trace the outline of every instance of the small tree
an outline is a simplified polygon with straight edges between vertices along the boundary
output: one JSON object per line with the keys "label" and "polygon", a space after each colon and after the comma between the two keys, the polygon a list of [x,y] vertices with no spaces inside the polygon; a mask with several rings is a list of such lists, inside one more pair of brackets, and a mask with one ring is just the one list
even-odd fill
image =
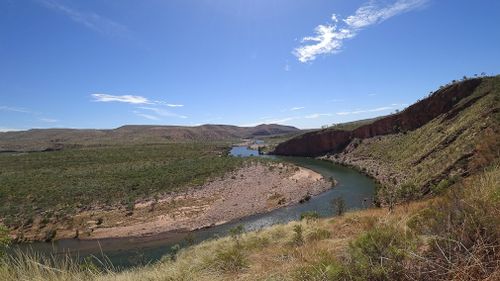
{"label": "small tree", "polygon": [[189,235],[188,233],[184,239],[187,244],[187,245],[192,246],[190,245],[194,245],[196,237],[195,236],[193,233],[189,233]]}
{"label": "small tree", "polygon": [[244,231],[244,228],[241,224],[237,226],[230,229],[229,232],[230,236],[234,239],[236,240]]}
{"label": "small tree", "polygon": [[333,198],[330,203],[332,208],[333,213],[337,215],[338,216],[342,216],[345,212],[345,202],[343,198],[341,197],[335,197],[337,198]]}
{"label": "small tree", "polygon": [[292,239],[292,243],[297,246],[299,246],[303,244],[304,243],[303,230],[303,229],[302,225],[298,224],[293,227],[294,234]]}
{"label": "small tree", "polygon": [[240,237],[242,233],[243,235],[244,229],[243,225],[239,225],[230,229],[229,232],[231,237],[235,243],[235,247],[240,248]]}

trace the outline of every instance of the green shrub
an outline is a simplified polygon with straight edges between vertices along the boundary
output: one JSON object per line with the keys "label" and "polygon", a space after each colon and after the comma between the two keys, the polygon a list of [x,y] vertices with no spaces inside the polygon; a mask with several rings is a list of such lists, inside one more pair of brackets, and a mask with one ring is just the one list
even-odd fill
{"label": "green shrub", "polygon": [[334,256],[325,251],[320,251],[317,255],[317,259],[305,265],[301,266],[294,270],[292,274],[292,279],[299,281],[321,281],[338,280],[342,280],[346,278],[345,273],[344,267],[336,260]]}
{"label": "green shrub", "polygon": [[330,203],[333,211],[337,216],[342,216],[344,213],[346,208],[345,204],[345,200],[341,197],[335,197],[337,198],[333,198]]}
{"label": "green shrub", "polygon": [[320,228],[314,228],[314,229],[307,233],[306,238],[307,236],[307,240],[312,241],[317,241],[327,239],[331,237],[331,233],[328,230]]}
{"label": "green shrub", "polygon": [[303,228],[302,225],[298,224],[293,226],[293,234],[291,243],[293,244],[291,245],[299,246],[303,244],[304,242],[303,232]]}
{"label": "green shrub", "polygon": [[421,194],[420,190],[417,186],[417,185],[411,182],[408,182],[403,184],[399,187],[397,191],[397,195],[398,201],[407,202],[414,200],[420,196]]}
{"label": "green shrub", "polygon": [[230,236],[234,239],[237,239],[244,231],[244,229],[243,225],[239,225],[230,229],[229,232]]}
{"label": "green shrub", "polygon": [[493,275],[500,270],[500,200],[498,200],[498,183],[500,179],[500,169],[496,167],[481,177],[476,177],[463,187],[459,185],[452,189],[442,198],[428,208],[421,211],[408,222],[408,226],[420,234],[426,235],[431,238],[428,242],[427,250],[421,254],[422,258],[417,260],[421,279],[429,279],[436,275],[442,276],[442,279],[453,280],[473,280],[494,279]]}
{"label": "green shrub", "polygon": [[398,229],[391,226],[383,225],[378,225],[373,229],[363,234],[351,243],[349,247],[350,259],[348,266],[349,274],[356,280],[399,280],[403,279],[408,260],[407,258],[408,252],[413,251],[416,246],[416,241],[413,235],[405,233]]}
{"label": "green shrub", "polygon": [[318,220],[319,218],[319,213],[315,211],[309,211],[301,213],[300,218],[300,220],[304,220],[304,219],[308,222]]}
{"label": "green shrub", "polygon": [[443,179],[436,185],[431,186],[431,191],[435,194],[442,194],[451,184],[449,180],[447,179]]}
{"label": "green shrub", "polygon": [[237,271],[247,266],[247,260],[241,247],[235,243],[228,246],[218,248],[214,254],[214,259],[211,265],[214,269],[224,272],[232,272]]}

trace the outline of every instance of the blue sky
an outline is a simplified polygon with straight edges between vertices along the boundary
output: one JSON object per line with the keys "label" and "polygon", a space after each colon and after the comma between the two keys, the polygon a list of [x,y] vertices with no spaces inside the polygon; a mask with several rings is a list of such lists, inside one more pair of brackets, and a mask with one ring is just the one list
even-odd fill
{"label": "blue sky", "polygon": [[453,79],[477,73],[497,74],[500,64],[500,1],[494,0],[314,0],[192,0],[146,1],[118,0],[113,1],[39,0],[0,0],[0,131],[36,128],[68,127],[73,128],[112,128],[127,124],[195,125],[209,123],[243,125],[278,123],[308,128],[383,115],[405,107]]}

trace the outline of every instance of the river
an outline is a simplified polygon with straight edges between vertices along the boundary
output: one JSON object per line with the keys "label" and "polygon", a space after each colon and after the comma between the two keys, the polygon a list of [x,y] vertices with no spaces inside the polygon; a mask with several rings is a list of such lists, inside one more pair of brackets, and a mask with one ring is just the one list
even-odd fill
{"label": "river", "polygon": [[[260,156],[261,157],[268,157],[292,163],[317,172],[327,178],[333,178],[338,182],[335,187],[317,196],[313,197],[307,202],[278,209],[267,213],[254,215],[214,227],[188,232],[169,232],[151,237],[90,240],[64,239],[50,243],[38,242],[27,244],[19,244],[12,247],[24,252],[34,251],[43,255],[60,255],[68,253],[81,259],[91,255],[99,258],[104,254],[109,261],[117,268],[124,268],[151,263],[159,260],[164,256],[172,252],[172,246],[177,244],[181,246],[197,243],[209,239],[227,235],[230,229],[241,224],[246,231],[253,231],[276,224],[288,222],[299,219],[301,213],[308,211],[317,211],[322,217],[334,215],[330,202],[335,198],[341,197],[345,203],[346,210],[360,209],[369,207],[373,199],[375,184],[370,178],[353,169],[323,161],[310,158],[269,156]],[[237,157],[259,156],[258,151],[243,147],[233,147],[230,154]]]}

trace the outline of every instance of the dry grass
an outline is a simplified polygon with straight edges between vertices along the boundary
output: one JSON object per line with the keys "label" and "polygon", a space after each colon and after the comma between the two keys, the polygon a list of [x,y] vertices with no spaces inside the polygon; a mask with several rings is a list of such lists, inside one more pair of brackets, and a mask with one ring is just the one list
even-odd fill
{"label": "dry grass", "polygon": [[[81,266],[69,262],[55,263],[49,261],[35,262],[36,258],[25,257],[0,265],[0,280],[124,280],[190,280],[335,280],[498,280],[500,269],[500,188],[500,167],[496,166],[478,176],[474,176],[455,186],[446,194],[438,198],[415,202],[396,207],[391,213],[386,209],[373,209],[348,213],[340,217],[289,223],[272,227],[261,231],[241,234],[210,241],[182,250],[174,260],[167,259],[157,264],[118,273],[111,271],[100,271],[88,264]],[[302,226],[303,243],[295,243],[297,225]]]}

